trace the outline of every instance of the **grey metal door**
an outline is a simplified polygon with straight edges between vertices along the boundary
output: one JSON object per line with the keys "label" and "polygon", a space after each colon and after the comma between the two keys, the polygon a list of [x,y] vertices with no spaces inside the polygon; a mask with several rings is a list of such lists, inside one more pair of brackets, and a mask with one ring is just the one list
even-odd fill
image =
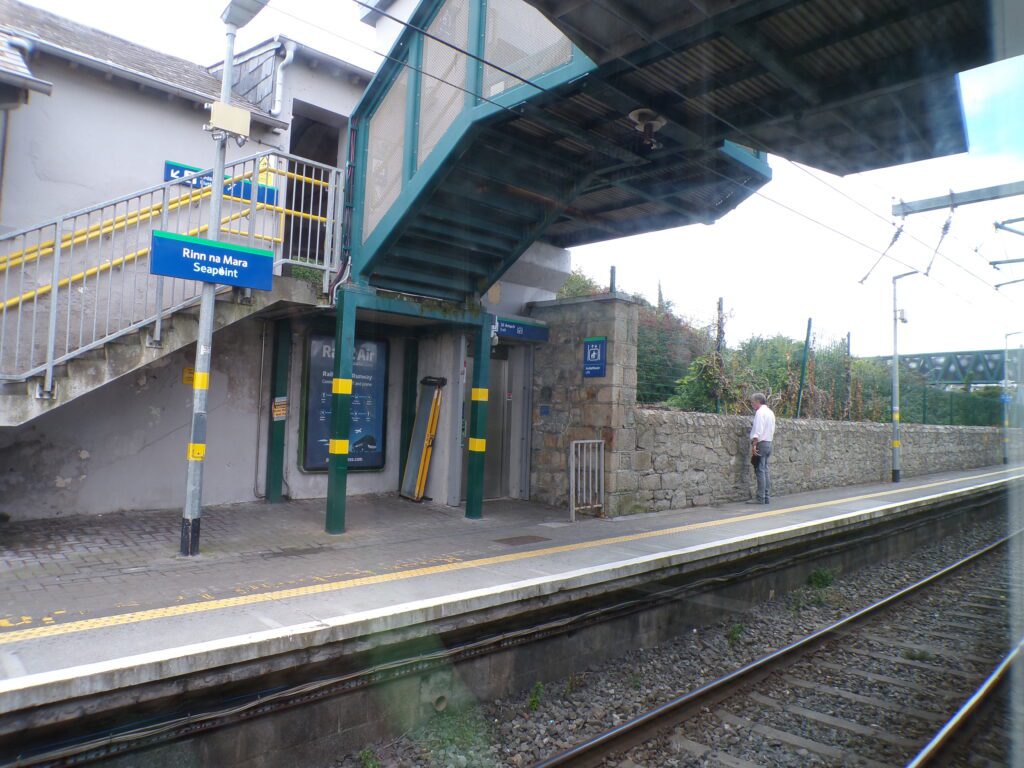
{"label": "grey metal door", "polygon": [[[500,347],[490,361],[487,426],[484,480],[484,499],[504,498],[509,495],[510,458],[509,434],[511,402],[509,398],[509,370],[507,356],[502,355]],[[466,498],[468,460],[467,442],[464,435],[463,443],[462,500]],[[471,387],[467,384],[464,405],[465,429],[468,429]],[[467,361],[467,383],[472,381],[474,360],[470,357]]]}

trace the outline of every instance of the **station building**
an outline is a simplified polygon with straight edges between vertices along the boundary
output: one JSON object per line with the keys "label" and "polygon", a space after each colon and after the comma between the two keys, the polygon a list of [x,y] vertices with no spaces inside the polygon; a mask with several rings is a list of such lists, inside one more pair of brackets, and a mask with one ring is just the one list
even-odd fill
{"label": "station building", "polygon": [[[65,215],[61,232],[74,237],[141,206],[137,198],[110,206],[96,206],[210,166],[212,142],[203,127],[219,88],[220,66],[207,68],[138,45],[13,0],[0,2],[0,29],[4,45],[3,163],[0,226],[9,239],[0,284],[4,289],[0,455],[0,513],[12,519],[176,507],[184,500],[185,449],[191,412],[190,371],[196,354],[187,334],[196,310],[186,307],[166,321],[162,346],[152,345],[152,330],[134,330],[57,366],[53,397],[38,396],[39,376],[22,376],[28,365],[12,340],[18,329],[46,324],[40,296],[15,305],[10,300],[49,282],[49,259],[18,263],[17,254],[51,238],[32,228]],[[309,201],[309,185],[274,179],[281,196],[308,194],[281,218],[280,242],[263,241],[274,248],[285,299],[238,308],[215,335],[208,459],[203,499],[209,505],[264,498],[271,427],[285,406],[278,493],[291,499],[326,496],[327,428],[334,327],[324,288],[323,221],[314,233],[301,214],[327,200]],[[448,380],[426,496],[457,506],[465,493],[462,467],[464,382],[473,372],[465,334],[430,323],[394,324],[368,317],[358,330],[367,394],[360,398],[362,442],[348,493],[395,492],[399,486],[402,418],[415,404],[417,380],[430,374]],[[261,153],[280,153],[268,161],[320,183],[329,168],[344,168],[349,118],[374,73],[281,36],[236,54],[234,100],[252,114],[252,133],[244,147],[229,143],[228,164]],[[530,368],[532,344],[541,326],[520,317],[527,302],[551,299],[570,271],[566,250],[538,243],[492,286],[483,301],[504,319],[493,355],[495,417],[491,429],[496,446],[487,489],[488,497],[528,497]],[[96,237],[97,252],[83,255],[100,263],[148,238],[148,229],[128,226]],[[85,294],[125,291],[116,269],[71,283]],[[142,281],[145,264],[123,268],[125,280]],[[208,212],[204,201],[192,202],[196,226]],[[111,335],[132,325],[128,317],[115,319]],[[71,326],[82,317],[59,307]],[[191,187],[171,187],[172,196]]]}
{"label": "station building", "polygon": [[[568,444],[590,438],[604,446],[600,508],[606,515],[650,509],[637,484],[644,455],[635,420],[636,311],[625,297],[550,304],[569,271],[568,247],[719,219],[770,180],[769,151],[840,175],[962,151],[967,145],[955,74],[1006,55],[993,35],[996,12],[976,14],[978,0],[849,14],[840,3],[744,3],[700,21],[663,2],[611,21],[586,4],[497,0],[381,0],[367,14],[390,53],[373,74],[286,38],[271,39],[233,57],[233,102],[251,115],[249,141],[229,152],[220,222],[212,223],[205,105],[216,97],[220,70],[169,57],[9,0],[0,0],[0,81],[4,94],[0,269],[0,513],[12,518],[178,507],[183,500],[192,387],[206,387],[191,370],[197,336],[196,281],[150,275],[152,231],[202,238],[216,225],[223,241],[272,253],[276,277],[269,292],[219,288],[206,448],[204,504],[326,497],[327,530],[343,531],[347,495],[399,491],[408,447],[417,445],[421,380],[445,381],[424,495],[479,516],[482,499],[508,497],[566,503]],[[657,509],[680,503],[657,477]],[[665,28],[666,38],[652,41],[645,30]],[[686,476],[707,474],[681,460]],[[681,501],[705,498],[699,488]]]}

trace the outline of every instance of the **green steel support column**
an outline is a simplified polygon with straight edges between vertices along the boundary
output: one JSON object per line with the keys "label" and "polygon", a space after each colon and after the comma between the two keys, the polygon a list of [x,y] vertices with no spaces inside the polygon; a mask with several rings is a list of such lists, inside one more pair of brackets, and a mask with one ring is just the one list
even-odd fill
{"label": "green steel support column", "polygon": [[274,322],[272,357],[271,386],[271,405],[269,417],[268,440],[266,460],[266,500],[271,503],[277,503],[283,501],[283,484],[286,424],[286,417],[288,406],[288,384],[291,349],[291,334],[290,321],[286,319]]}
{"label": "green steel support column", "polygon": [[338,291],[336,307],[336,318],[334,376],[332,386],[332,408],[329,450],[328,485],[326,520],[326,533],[344,534],[347,484],[350,424],[350,409],[352,398],[352,378],[357,296],[342,289]]}
{"label": "green steel support column", "polygon": [[418,340],[411,338],[407,338],[404,345],[402,406],[400,440],[400,461],[399,478],[404,478],[405,467],[408,456],[408,451],[415,420],[418,389]]}
{"label": "green steel support column", "polygon": [[[470,3],[469,12],[468,51],[478,57],[484,58],[485,54],[486,18],[486,0],[480,0]],[[483,89],[483,64],[478,60],[467,56],[467,85],[466,104],[471,107],[475,107]]]}
{"label": "green steel support column", "polygon": [[419,121],[422,80],[421,72],[422,66],[423,42],[422,35],[416,34],[412,39],[408,56],[412,67],[409,71],[409,88],[406,99],[405,132],[405,139],[403,163],[403,180],[409,180],[414,174],[418,164],[418,153]]}
{"label": "green steel support column", "polygon": [[469,453],[468,462],[466,517],[472,519],[480,519],[482,515],[487,424],[487,416],[489,381],[489,368],[491,348],[491,331],[493,316],[485,313],[478,331],[474,351],[474,361],[468,446]]}

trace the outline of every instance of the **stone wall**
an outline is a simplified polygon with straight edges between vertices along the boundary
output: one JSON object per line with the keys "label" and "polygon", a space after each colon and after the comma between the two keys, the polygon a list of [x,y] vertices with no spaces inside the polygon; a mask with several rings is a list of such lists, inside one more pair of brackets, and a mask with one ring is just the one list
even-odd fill
{"label": "stone wall", "polygon": [[[530,306],[530,315],[549,324],[550,340],[536,348],[534,362],[532,438],[531,448],[530,498],[551,505],[568,506],[568,452],[571,441],[598,439],[605,440],[607,515],[626,513],[619,498],[622,494],[616,486],[614,468],[623,464],[630,465],[636,444],[636,433],[632,426],[636,402],[636,348],[638,328],[638,305],[632,298],[618,294],[535,303]],[[583,339],[605,336],[608,342],[606,376],[602,378],[583,378]],[[633,500],[627,489],[625,505],[631,505]]]}
{"label": "stone wall", "polygon": [[[627,450],[622,446],[621,464],[615,472],[615,487],[620,492],[619,513],[655,511],[716,504],[751,498],[754,478],[749,463],[749,418],[664,410],[638,409],[633,413],[637,448],[626,465]],[[891,475],[890,425],[886,424],[780,419],[773,444],[772,467],[773,495],[777,496],[824,488],[887,481]],[[903,475],[908,476],[992,465],[1001,463],[1001,436],[998,428],[902,425]]]}
{"label": "stone wall", "polygon": [[[753,475],[749,462],[749,417],[636,408],[638,306],[629,296],[607,295],[531,304],[531,315],[549,324],[550,342],[536,347],[534,365],[530,499],[561,507],[568,506],[568,449],[573,440],[605,440],[605,504],[601,514],[611,516],[726,503],[752,497]],[[774,496],[819,489],[888,481],[891,477],[890,424],[804,420],[779,420],[771,461]],[[1002,463],[1002,442],[999,428],[902,425],[902,472],[905,477]],[[604,335],[608,341],[607,375],[603,378],[582,377],[583,338]],[[1017,434],[1009,441],[1016,461],[1022,436]]]}

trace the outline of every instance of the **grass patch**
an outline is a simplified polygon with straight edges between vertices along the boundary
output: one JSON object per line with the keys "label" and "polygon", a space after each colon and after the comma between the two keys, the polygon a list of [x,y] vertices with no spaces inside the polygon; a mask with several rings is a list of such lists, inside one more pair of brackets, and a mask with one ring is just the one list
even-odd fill
{"label": "grass patch", "polygon": [[819,568],[811,572],[808,577],[808,585],[816,589],[824,589],[833,585],[837,576],[837,571],[833,569]]}
{"label": "grass patch", "polygon": [[323,273],[320,269],[294,264],[290,264],[288,273],[290,277],[306,282],[312,286],[314,290],[322,292],[323,288]]}
{"label": "grass patch", "polygon": [[543,683],[539,682],[536,681],[530,692],[527,703],[527,708],[532,712],[537,710],[542,700],[544,689]]}
{"label": "grass patch", "polygon": [[369,748],[364,748],[358,755],[361,768],[381,768],[381,762],[374,752]]}
{"label": "grass patch", "polygon": [[790,594],[790,606],[794,613],[798,613],[807,608],[823,607],[827,605],[826,593],[823,590],[802,589]]}
{"label": "grass patch", "polygon": [[410,735],[410,740],[417,744],[423,752],[425,759],[430,759],[424,765],[449,765],[454,755],[461,755],[469,761],[465,765],[488,767],[493,765],[493,761],[482,756],[488,754],[490,746],[495,742],[491,727],[474,704],[460,708],[451,708],[437,714]]}
{"label": "grass patch", "polygon": [[744,624],[734,624],[726,631],[726,637],[731,647],[735,647],[739,642],[745,630]]}
{"label": "grass patch", "polygon": [[570,673],[566,679],[563,694],[566,697],[570,696],[574,692],[582,687],[583,681],[583,677],[575,673]]}

